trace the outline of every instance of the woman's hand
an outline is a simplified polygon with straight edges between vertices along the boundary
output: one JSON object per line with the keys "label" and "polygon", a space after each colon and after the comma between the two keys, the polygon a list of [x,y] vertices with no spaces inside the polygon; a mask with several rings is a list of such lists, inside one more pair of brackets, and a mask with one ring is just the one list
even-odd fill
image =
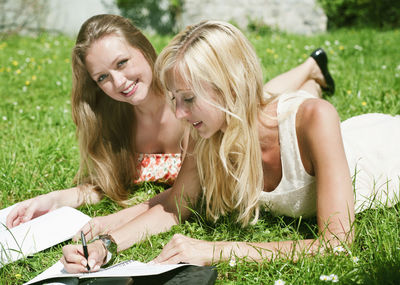
{"label": "woman's hand", "polygon": [[102,216],[93,218],[87,223],[77,232],[73,238],[73,241],[79,241],[81,237],[81,230],[84,233],[86,240],[90,241],[91,240],[97,236],[103,234],[107,234],[111,231],[113,230],[116,225],[119,225],[113,217],[113,215],[108,215],[106,216]]}
{"label": "woman's hand", "polygon": [[88,272],[87,266],[88,264],[90,268],[90,272],[98,271],[103,264],[106,259],[107,255],[107,251],[103,244],[101,240],[96,240],[96,241],[87,245],[88,249],[88,259],[85,259],[82,245],[67,245],[62,248],[63,256],[60,260],[63,264],[66,271],[70,273],[79,273]]}
{"label": "woman's hand", "polygon": [[159,256],[152,261],[156,263],[175,264],[182,263],[187,263],[199,265],[208,265],[214,261],[213,258],[215,252],[215,256],[220,256],[215,247],[216,243],[190,238],[180,234],[175,234],[167,245],[166,244]]}
{"label": "woman's hand", "polygon": [[26,222],[31,220],[48,212],[54,210],[58,208],[56,196],[53,192],[46,194],[42,195],[29,199],[19,203],[12,209],[7,217],[6,224],[8,228],[12,228]]}

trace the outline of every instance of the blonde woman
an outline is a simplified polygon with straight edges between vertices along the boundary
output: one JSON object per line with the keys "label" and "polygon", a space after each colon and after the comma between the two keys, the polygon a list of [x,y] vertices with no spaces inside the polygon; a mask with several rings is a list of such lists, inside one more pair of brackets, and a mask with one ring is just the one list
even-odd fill
{"label": "blonde woman", "polygon": [[[174,38],[157,59],[156,70],[174,109],[176,117],[185,121],[191,126],[192,138],[189,142],[187,154],[175,183],[159,203],[116,230],[109,232],[108,240],[122,250],[149,235],[156,234],[167,230],[190,215],[188,204],[202,201],[206,208],[206,216],[212,220],[233,212],[237,213],[237,221],[243,225],[257,222],[260,209],[266,209],[278,215],[286,215],[295,217],[316,215],[320,234],[319,239],[273,242],[260,242],[230,241],[210,242],[195,239],[176,234],[153,262],[168,263],[185,262],[204,265],[236,257],[254,260],[271,260],[278,256],[294,258],[304,252],[311,254],[344,243],[352,243],[354,213],[367,208],[398,201],[400,167],[399,158],[400,118],[382,114],[368,114],[352,118],[341,124],[335,108],[326,101],[316,98],[319,94],[318,84],[312,79],[301,85],[301,91],[273,96],[263,91],[261,67],[252,46],[239,30],[226,22],[208,21],[188,28]],[[62,259],[66,269],[71,272],[86,272],[86,262],[80,245],[68,245],[63,248],[64,255]],[[89,244],[89,266],[96,271],[106,260],[107,249],[102,240]],[[354,199],[351,175],[358,173],[355,182],[356,199]]]}
{"label": "blonde woman", "polygon": [[[154,76],[154,64],[157,55],[152,45],[142,33],[126,18],[115,15],[97,15],[87,20],[81,27],[72,52],[73,87],[71,93],[73,118],[76,125],[81,158],[79,171],[76,178],[77,187],[51,192],[19,203],[8,216],[7,227],[12,227],[63,206],[79,207],[84,204],[95,204],[105,195],[124,206],[129,205],[128,196],[132,184],[144,181],[157,181],[172,184],[178,174],[188,135],[184,125],[175,116],[161,91],[160,83]],[[334,89],[334,84],[327,69],[326,55],[314,53],[303,64],[273,79],[264,86],[271,94],[295,89],[311,78],[317,80],[320,85],[332,93]],[[157,203],[157,199],[129,208],[115,215],[94,218],[83,230],[89,239],[100,233],[107,232],[128,221],[125,216],[133,218]]]}

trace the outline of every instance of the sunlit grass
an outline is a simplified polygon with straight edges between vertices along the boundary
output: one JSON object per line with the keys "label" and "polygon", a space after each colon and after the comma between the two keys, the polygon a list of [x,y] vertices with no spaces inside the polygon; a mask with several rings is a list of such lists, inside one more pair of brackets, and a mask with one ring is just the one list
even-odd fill
{"label": "sunlit grass", "polygon": [[[57,189],[70,187],[78,166],[79,161],[75,130],[71,117],[70,104],[71,77],[70,54],[74,40],[66,37],[43,35],[35,38],[25,37],[12,37],[0,42],[0,135],[1,142],[0,161],[0,207],[4,208],[22,200]],[[337,91],[333,97],[326,98],[337,108],[342,119],[368,112],[400,113],[400,54],[397,49],[400,38],[399,30],[382,32],[371,30],[340,30],[335,32],[309,37],[272,33],[259,34],[255,33],[248,34],[262,62],[265,81],[305,60],[314,49],[321,46],[328,52],[330,69],[336,81]],[[336,276],[341,284],[395,284],[399,281],[400,255],[400,223],[399,206],[390,209],[367,211],[357,216],[355,242],[349,252],[329,253],[324,256],[302,257],[296,263],[280,260],[258,264],[240,260],[218,264],[218,284],[272,284],[279,279],[287,284],[325,284],[324,276]],[[263,213],[258,224],[243,229],[228,217],[213,225],[195,216],[190,220],[174,228],[169,232],[152,237],[122,253],[120,259],[135,259],[141,261],[149,261],[157,255],[174,233],[182,233],[195,238],[213,240],[269,241],[310,238],[316,235],[317,227],[314,219],[305,220],[276,217]],[[21,284],[31,279],[61,258],[61,244],[26,259],[7,265],[0,270],[0,284]],[[109,214],[121,208],[105,198],[100,204],[80,210],[92,216]],[[147,183],[138,187],[137,200],[145,200],[160,191],[160,187]],[[153,36],[151,40],[159,52],[170,38]]]}

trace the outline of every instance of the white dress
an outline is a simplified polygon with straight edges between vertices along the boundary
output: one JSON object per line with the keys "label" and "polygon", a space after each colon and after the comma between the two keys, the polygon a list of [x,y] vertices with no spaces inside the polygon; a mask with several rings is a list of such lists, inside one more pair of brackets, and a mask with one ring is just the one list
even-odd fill
{"label": "white dress", "polygon": [[[341,123],[342,134],[344,143],[345,151],[353,181],[355,197],[355,209],[356,213],[372,207],[384,206],[389,207],[399,201],[400,191],[400,116],[393,116],[382,114],[366,114],[351,118]],[[298,108],[303,101],[309,98],[316,98],[304,91],[299,91],[294,93],[282,94],[278,100],[277,113],[279,124],[279,135],[282,170],[282,180],[274,191],[270,192],[261,191],[260,204],[273,214],[294,217],[309,217],[316,214],[316,195],[315,178],[307,173],[302,163],[296,134],[295,121]]]}

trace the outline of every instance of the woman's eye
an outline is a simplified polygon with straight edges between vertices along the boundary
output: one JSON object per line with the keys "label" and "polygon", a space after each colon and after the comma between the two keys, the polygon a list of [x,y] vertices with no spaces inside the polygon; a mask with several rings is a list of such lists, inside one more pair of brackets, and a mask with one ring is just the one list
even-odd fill
{"label": "woman's eye", "polygon": [[183,100],[187,103],[192,103],[194,101],[194,97],[188,97],[190,98],[186,98]]}
{"label": "woman's eye", "polygon": [[126,59],[127,60],[123,60],[117,63],[117,66],[120,67],[126,64],[128,60]]}
{"label": "woman's eye", "polygon": [[103,74],[104,75],[100,75],[97,80],[98,83],[100,83],[106,79],[107,77],[107,75]]}

